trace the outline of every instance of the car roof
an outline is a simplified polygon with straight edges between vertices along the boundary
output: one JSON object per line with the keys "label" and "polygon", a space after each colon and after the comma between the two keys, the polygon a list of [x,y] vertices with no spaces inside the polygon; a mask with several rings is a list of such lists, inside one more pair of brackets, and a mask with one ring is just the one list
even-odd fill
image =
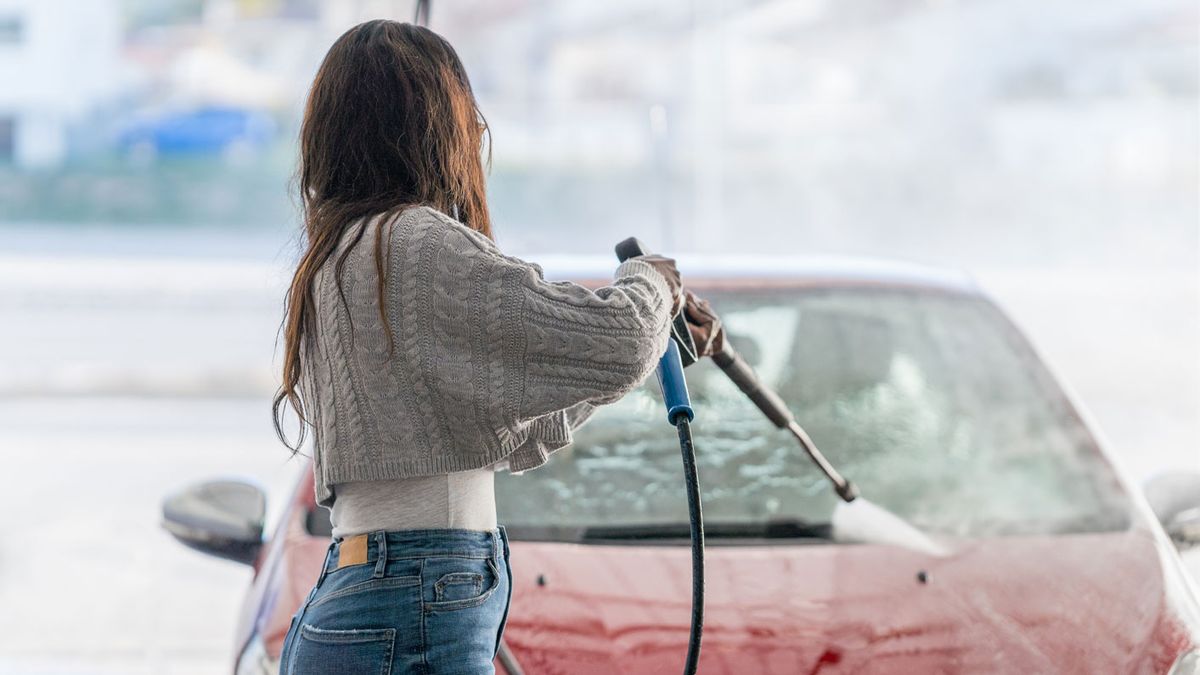
{"label": "car roof", "polygon": [[[901,261],[858,257],[824,256],[701,255],[681,254],[675,256],[687,286],[718,288],[776,287],[873,286],[915,288],[980,296],[981,292],[973,277],[962,271]],[[543,267],[547,280],[569,279],[590,285],[600,285],[610,280],[616,263],[612,257],[598,256],[547,255],[530,257]]]}

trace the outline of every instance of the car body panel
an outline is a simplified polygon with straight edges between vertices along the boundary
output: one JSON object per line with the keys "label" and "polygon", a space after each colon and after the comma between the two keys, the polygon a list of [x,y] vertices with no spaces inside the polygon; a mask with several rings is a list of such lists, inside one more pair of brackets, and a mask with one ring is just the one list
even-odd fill
{"label": "car body panel", "polygon": [[[1168,621],[1153,537],[1137,529],[1123,533],[974,541],[945,559],[883,546],[780,545],[756,547],[710,547],[706,556],[706,609],[703,672],[809,673],[814,672],[1019,672],[1165,672],[1186,640],[1181,627]],[[527,672],[665,672],[678,667],[686,650],[690,592],[688,548],[529,544],[514,547],[514,608],[505,637]]]}
{"label": "car body panel", "polygon": [[[1151,529],[1155,526],[1139,518],[1131,529],[1122,532],[1032,537],[1007,537],[959,542],[949,556],[937,557],[890,546],[789,543],[707,547],[706,622],[702,673],[861,673],[1096,672],[1165,673],[1178,654],[1194,644],[1194,634],[1175,612],[1165,580],[1174,554]],[[690,591],[690,559],[687,545],[571,544],[513,541],[514,596],[504,639],[527,673],[617,673],[670,672],[678,667],[687,646]],[[313,508],[311,476],[305,474],[270,548],[264,550],[257,590],[247,597],[239,633],[245,639],[257,632],[271,655],[279,655],[291,618],[315,582],[329,542],[305,531],[306,511]]]}
{"label": "car body panel", "polygon": [[[1129,530],[1104,533],[990,538],[954,542],[951,555],[940,558],[891,546],[833,544],[795,540],[732,546],[711,542],[707,552],[706,621],[701,673],[863,673],[880,672],[975,673],[980,672],[1165,673],[1180,653],[1197,645],[1196,600],[1177,555],[1142,500],[1123,478],[1134,509]],[[645,545],[522,541],[513,537],[514,595],[504,638],[526,673],[677,672],[686,650],[690,595],[690,558],[686,542]],[[240,649],[257,633],[270,655],[278,655],[291,618],[316,580],[329,539],[309,535],[305,520],[314,509],[311,472],[305,472],[277,529],[257,563],[258,577],[247,598],[238,633]],[[713,269],[697,262],[687,281],[694,290],[881,285],[983,297],[971,281],[960,275],[925,273],[910,267],[864,270],[865,263],[840,268],[826,262],[775,274],[766,263],[755,270]],[[574,259],[575,278],[603,279]]]}

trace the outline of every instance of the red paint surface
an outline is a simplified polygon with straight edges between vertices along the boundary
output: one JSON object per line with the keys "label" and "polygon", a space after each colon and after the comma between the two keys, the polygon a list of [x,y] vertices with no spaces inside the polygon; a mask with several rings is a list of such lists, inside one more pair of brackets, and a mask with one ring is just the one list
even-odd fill
{"label": "red paint surface", "polygon": [[[708,550],[706,624],[700,670],[704,673],[1165,673],[1180,652],[1196,643],[1173,608],[1191,597],[1170,597],[1181,590],[1164,582],[1164,555],[1172,555],[1139,516],[1133,529],[1116,533],[977,540],[963,545],[950,557],[936,558],[894,547],[851,545],[710,546]],[[681,668],[687,640],[690,596],[690,560],[687,546],[613,546],[512,542],[514,593],[505,639],[527,673],[675,673]],[[243,645],[257,622],[269,652],[278,655],[291,618],[315,582],[328,542],[303,532],[304,514],[313,507],[311,477],[306,473],[272,544],[264,552],[255,586],[248,597],[239,636]]]}
{"label": "red paint surface", "polygon": [[[707,605],[701,672],[712,673],[972,673],[989,672],[1164,673],[1185,639],[1167,610],[1154,539],[1136,530],[1114,534],[991,540],[974,543],[951,557],[939,559],[888,547],[812,545],[710,548],[707,555]],[[677,672],[686,649],[690,591],[689,556],[686,547],[611,547],[521,543],[513,546],[515,593],[506,639],[528,673]],[[928,576],[924,585],[916,577],[922,569]],[[535,583],[539,573],[547,579],[544,587]]]}

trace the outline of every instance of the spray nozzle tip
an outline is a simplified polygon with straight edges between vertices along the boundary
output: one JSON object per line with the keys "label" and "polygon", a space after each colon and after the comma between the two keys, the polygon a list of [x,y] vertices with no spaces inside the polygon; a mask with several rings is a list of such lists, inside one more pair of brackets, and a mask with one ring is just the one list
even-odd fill
{"label": "spray nozzle tip", "polygon": [[841,499],[848,503],[852,502],[859,497],[859,491],[855,484],[846,479],[845,481],[835,487],[836,492]]}

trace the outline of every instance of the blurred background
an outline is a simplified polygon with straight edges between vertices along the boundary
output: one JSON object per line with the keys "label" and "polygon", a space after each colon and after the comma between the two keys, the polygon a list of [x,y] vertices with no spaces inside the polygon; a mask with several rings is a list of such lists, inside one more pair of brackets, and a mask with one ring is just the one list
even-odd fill
{"label": "blurred background", "polygon": [[[437,0],[430,25],[459,49],[492,130],[491,201],[499,245],[517,256],[610,255],[612,243],[630,234],[679,257],[686,278],[688,253],[867,255],[966,269],[1014,316],[1092,413],[1119,461],[1138,482],[1165,469],[1200,469],[1200,3],[1195,0],[659,0]],[[414,0],[0,0],[0,456],[8,506],[0,552],[0,673],[211,673],[229,670],[233,626],[250,571],[185,550],[159,528],[159,499],[177,486],[214,475],[250,476],[276,492],[288,489],[302,465],[274,440],[268,404],[276,385],[275,338],[300,232],[292,181],[302,100],[321,57],[338,34],[363,19],[413,17]]]}

